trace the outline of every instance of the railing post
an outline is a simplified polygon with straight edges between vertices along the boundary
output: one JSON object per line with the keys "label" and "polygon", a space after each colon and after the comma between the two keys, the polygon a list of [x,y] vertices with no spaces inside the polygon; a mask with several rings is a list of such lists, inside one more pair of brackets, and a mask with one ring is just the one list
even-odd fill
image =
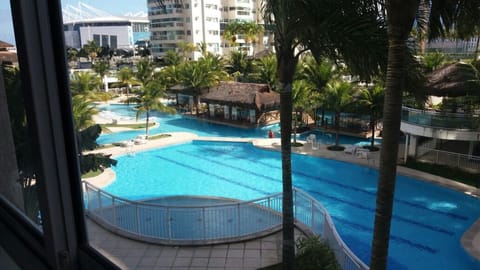
{"label": "railing post", "polygon": [[203,230],[203,239],[206,240],[206,228],[205,213],[205,207],[202,207],[202,214]]}
{"label": "railing post", "polygon": [[140,226],[139,209],[138,204],[135,203],[135,218],[137,230],[138,235],[141,235]]}
{"label": "railing post", "polygon": [[237,237],[240,236],[240,230],[241,232],[240,227],[240,203],[237,203]]}
{"label": "railing post", "polygon": [[112,219],[113,225],[117,226],[116,225],[116,211],[115,202],[115,198],[116,197],[112,196]]}
{"label": "railing post", "polygon": [[99,209],[99,213],[102,218],[104,218],[103,215],[103,208],[101,200],[101,191],[99,190],[97,190]]}
{"label": "railing post", "polygon": [[297,217],[297,194],[296,189],[293,189],[293,208],[294,224]]}
{"label": "railing post", "polygon": [[84,188],[86,195],[87,198],[86,203],[87,201],[86,208],[84,203],[84,206],[88,212],[90,209],[90,193],[89,189],[88,184],[87,182],[83,182],[84,184]]}
{"label": "railing post", "polygon": [[271,226],[272,222],[272,216],[271,201],[270,203],[271,198],[270,195],[267,199],[267,206],[270,213],[268,216],[268,225]]}
{"label": "railing post", "polygon": [[315,213],[314,210],[314,202],[311,198],[310,200],[311,208],[311,227],[313,232],[315,232],[314,229],[314,216],[315,218],[314,213]]}
{"label": "railing post", "polygon": [[170,211],[170,207],[167,207],[167,222],[168,240],[170,241],[172,239],[171,222]]}

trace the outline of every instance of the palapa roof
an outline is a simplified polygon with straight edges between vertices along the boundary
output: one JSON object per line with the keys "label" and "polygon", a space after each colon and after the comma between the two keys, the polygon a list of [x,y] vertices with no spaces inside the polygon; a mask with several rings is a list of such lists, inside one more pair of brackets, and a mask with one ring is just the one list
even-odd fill
{"label": "palapa roof", "polygon": [[0,40],[0,48],[11,48],[15,46],[11,44]]}
{"label": "palapa roof", "polygon": [[426,75],[426,82],[424,91],[428,95],[450,97],[469,96],[480,96],[480,77],[478,72],[472,65],[459,62],[458,63],[454,63],[433,71]]}
{"label": "palapa roof", "polygon": [[201,96],[202,102],[220,104],[234,106],[254,108],[258,110],[267,109],[274,109],[279,108],[280,102],[280,95],[277,93],[269,89],[268,85],[264,84],[245,83],[233,82],[221,82],[220,84],[209,89],[209,92]]}

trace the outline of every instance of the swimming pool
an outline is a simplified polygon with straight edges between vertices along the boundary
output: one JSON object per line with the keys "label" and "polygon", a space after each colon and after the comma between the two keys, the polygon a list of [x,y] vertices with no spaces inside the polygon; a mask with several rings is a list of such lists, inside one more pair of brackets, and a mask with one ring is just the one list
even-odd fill
{"label": "swimming pool", "polygon": [[[118,179],[104,189],[120,197],[137,200],[172,195],[197,195],[226,197],[245,200],[253,199],[281,191],[281,164],[280,153],[256,148],[250,144],[242,143],[195,142],[138,153],[133,156],[121,156],[115,169]],[[480,215],[479,200],[448,189],[412,179],[407,177],[399,176],[397,182],[390,248],[389,269],[480,269],[480,263],[469,256],[461,247],[460,238],[463,233]],[[341,236],[355,254],[365,262],[369,261],[374,215],[377,171],[369,168],[337,161],[292,154],[293,184],[307,192],[321,202],[328,209]]]}
{"label": "swimming pool", "polygon": [[[272,125],[256,128],[247,129],[212,123],[198,120],[194,118],[185,117],[179,114],[171,115],[153,111],[151,114],[153,118],[152,121],[156,121],[161,124],[148,130],[150,135],[168,132],[191,132],[200,136],[227,137],[256,138],[267,138],[269,129],[273,131],[276,137],[280,136],[280,129],[279,124]],[[131,105],[117,104],[111,105],[99,105],[100,115],[107,118],[123,120],[135,120],[135,106]],[[103,134],[97,139],[97,143],[105,144],[134,139],[137,135],[144,134],[145,130],[132,130],[107,134]],[[355,137],[341,136],[341,144],[359,143],[363,142],[368,143],[368,139],[354,138]]]}

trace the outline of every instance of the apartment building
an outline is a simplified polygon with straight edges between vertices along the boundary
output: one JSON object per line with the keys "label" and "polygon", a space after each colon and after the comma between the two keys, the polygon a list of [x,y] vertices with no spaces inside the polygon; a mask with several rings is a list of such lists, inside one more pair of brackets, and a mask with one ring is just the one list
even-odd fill
{"label": "apartment building", "polygon": [[[207,51],[216,54],[228,54],[231,50],[240,48],[250,54],[265,49],[265,45],[268,45],[268,38],[263,35],[259,36],[255,44],[247,43],[242,35],[238,35],[235,46],[233,46],[221,38],[227,23],[235,20],[242,21],[253,21],[263,25],[263,19],[261,15],[261,0],[188,0],[179,2],[174,0],[169,0],[165,1],[165,6],[159,6],[157,1],[153,0],[148,0],[148,14],[150,25],[152,48],[152,55],[155,57],[162,57],[167,51],[172,50],[179,52],[178,43],[182,41],[195,44],[203,43],[207,43]],[[198,59],[200,52],[193,52],[187,57],[193,59]]]}
{"label": "apartment building", "polygon": [[[153,57],[160,57],[170,50],[179,51],[178,46],[178,42],[186,42],[196,44],[203,43],[207,43],[207,51],[217,54],[221,54],[220,43],[221,45],[220,26],[220,0],[188,0],[178,3],[178,1],[170,0],[165,1],[165,6],[160,6],[157,1],[148,0],[148,17],[150,22],[151,40],[151,49]],[[192,59],[196,59],[200,56],[200,52],[193,52],[188,57]]]}

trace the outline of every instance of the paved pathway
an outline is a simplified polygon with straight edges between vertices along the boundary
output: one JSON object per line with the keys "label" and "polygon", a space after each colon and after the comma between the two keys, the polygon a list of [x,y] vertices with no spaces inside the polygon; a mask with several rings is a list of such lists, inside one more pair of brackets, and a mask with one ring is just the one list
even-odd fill
{"label": "paved pathway", "polygon": [[[251,270],[275,264],[281,261],[281,245],[282,237],[280,232],[261,238],[253,240],[229,244],[210,245],[198,247],[176,247],[151,244],[144,243],[128,239],[114,234],[104,229],[92,221],[87,218],[87,225],[90,244],[101,253],[112,261],[122,269],[141,270],[164,270],[168,269],[179,270],[187,269],[194,270],[208,269],[215,270],[225,269],[232,270]],[[302,232],[295,230],[296,238],[303,236]]]}

